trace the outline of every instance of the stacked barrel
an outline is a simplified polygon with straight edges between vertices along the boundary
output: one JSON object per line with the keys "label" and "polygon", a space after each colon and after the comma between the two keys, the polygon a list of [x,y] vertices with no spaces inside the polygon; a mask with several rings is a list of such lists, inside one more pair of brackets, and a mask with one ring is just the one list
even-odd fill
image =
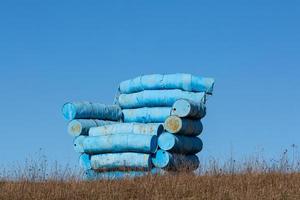
{"label": "stacked barrel", "polygon": [[159,173],[163,171],[186,169],[193,170],[197,168],[199,164],[199,160],[195,154],[201,151],[202,147],[202,141],[197,137],[203,130],[201,119],[206,115],[206,109],[205,105],[207,95],[212,94],[214,82],[212,78],[204,78],[193,76],[189,74],[176,74],[164,75],[154,74],[152,75],[146,75],[121,82],[119,86],[119,94],[115,101],[115,105],[107,105],[96,103],[83,102],[75,103],[68,103],[63,106],[63,113],[66,119],[70,120],[68,127],[69,133],[75,137],[74,142],[74,148],[80,155],[80,164],[85,171],[85,175],[87,179],[110,179],[141,176],[150,173]]}
{"label": "stacked barrel", "polygon": [[[89,137],[84,140],[83,144],[85,153],[92,155],[90,159],[91,166],[88,166],[93,170],[92,175],[88,174],[89,179],[96,177],[103,177],[103,178],[112,176],[115,178],[121,178],[125,176],[135,176],[147,174],[149,172],[155,173],[157,171],[153,167],[151,158],[158,148],[157,141],[157,136],[163,132],[163,126],[160,124],[156,124],[148,123],[150,124],[134,123],[117,123],[119,124],[114,124],[91,128],[89,132]],[[91,174],[91,171],[87,172]]]}
{"label": "stacked barrel", "polygon": [[153,164],[157,167],[168,170],[177,171],[181,170],[185,170],[191,171],[197,169],[199,165],[199,159],[195,154],[199,153],[202,149],[203,145],[202,140],[198,137],[201,133],[203,129],[201,119],[205,116],[206,112],[206,108],[204,103],[196,103],[190,100],[184,99],[179,99],[173,104],[171,114],[164,122],[164,127],[166,131],[159,136],[158,141],[158,145],[160,149],[156,153],[152,158]]}
{"label": "stacked barrel", "polygon": [[[106,105],[98,103],[82,102],[69,102],[64,105],[62,111],[64,116],[67,120],[71,120],[68,125],[68,131],[74,138],[74,150],[80,154],[79,161],[80,165],[84,170],[84,174],[87,179],[106,178],[119,178],[131,176],[140,176],[145,174],[152,169],[151,154],[157,152],[157,135],[163,132],[163,126],[159,124],[123,123],[119,122],[122,118],[122,113],[121,108],[117,105]],[[152,170],[153,174],[156,171]]]}
{"label": "stacked barrel", "polygon": [[195,154],[201,151],[203,145],[201,139],[197,137],[201,133],[203,128],[201,120],[206,114],[206,109],[205,105],[207,96],[213,93],[214,80],[210,78],[202,78],[186,74],[179,74],[161,75],[156,74],[152,75],[139,76],[133,79],[121,82],[119,89],[120,93],[118,98],[118,102],[123,111],[124,122],[160,123],[164,123],[164,128],[166,131],[158,136],[158,145],[160,149],[152,156],[152,162],[155,167],[170,170],[194,170],[199,166],[199,162],[198,158]]}

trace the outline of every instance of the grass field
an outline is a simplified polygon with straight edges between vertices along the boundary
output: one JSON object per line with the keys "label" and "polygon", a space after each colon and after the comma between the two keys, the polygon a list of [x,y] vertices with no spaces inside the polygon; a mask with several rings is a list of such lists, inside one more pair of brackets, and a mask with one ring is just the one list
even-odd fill
{"label": "grass field", "polygon": [[223,175],[210,175],[198,176],[183,173],[173,176],[152,176],[120,181],[97,181],[93,182],[73,181],[54,181],[32,182],[28,181],[10,182],[0,182],[0,199],[34,199],[38,200],[43,199],[135,199],[250,199],[300,199],[300,173],[291,173],[287,174],[281,173],[254,173]]}
{"label": "grass field", "polygon": [[198,171],[198,175],[183,172],[171,175],[155,176],[148,176],[134,179],[130,179],[115,181],[104,180],[87,182],[80,179],[77,173],[72,168],[65,166],[62,167],[52,163],[50,168],[46,158],[42,156],[37,160],[28,160],[25,164],[20,167],[16,167],[9,171],[0,170],[0,200],[13,199],[34,199],[38,200],[47,199],[124,199],[220,199],[239,199],[243,200],[264,199],[300,199],[300,162],[296,158],[288,159],[287,152],[284,152],[278,160],[267,161],[260,156],[250,159],[244,162],[237,162],[232,158],[222,164],[222,165],[215,160],[211,160],[202,163]]}

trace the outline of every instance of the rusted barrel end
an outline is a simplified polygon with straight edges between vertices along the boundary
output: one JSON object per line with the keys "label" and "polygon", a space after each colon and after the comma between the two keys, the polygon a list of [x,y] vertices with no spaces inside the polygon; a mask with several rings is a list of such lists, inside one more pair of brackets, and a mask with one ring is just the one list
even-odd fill
{"label": "rusted barrel end", "polygon": [[181,130],[182,126],[182,120],[177,116],[169,116],[164,123],[164,127],[168,132],[173,133],[177,133]]}

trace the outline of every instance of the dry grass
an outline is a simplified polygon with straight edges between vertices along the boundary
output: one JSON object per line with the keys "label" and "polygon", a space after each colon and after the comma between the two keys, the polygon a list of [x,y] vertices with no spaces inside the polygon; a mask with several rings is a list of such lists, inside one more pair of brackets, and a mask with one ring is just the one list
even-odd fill
{"label": "dry grass", "polygon": [[295,154],[293,147],[292,155],[289,160],[288,150],[284,151],[277,160],[266,160],[260,155],[248,158],[243,162],[237,162],[232,158],[224,162],[219,162],[213,158],[202,162],[197,174],[179,173],[174,175],[154,176],[149,176],[140,178],[115,181],[104,180],[89,182],[80,180],[79,172],[75,168],[71,168],[67,166],[59,166],[56,162],[52,164],[48,162],[46,157],[42,155],[36,155],[34,159],[28,159],[24,164],[8,168],[12,170],[0,170],[0,199],[20,199],[24,200],[31,199],[35,200],[52,199],[103,199],[107,200],[112,199],[221,199],[240,199],[244,200],[263,199],[300,199],[300,156]]}
{"label": "dry grass", "polygon": [[300,199],[300,173],[253,173],[224,175],[211,175],[197,176],[183,173],[173,176],[151,176],[128,180],[116,181],[97,181],[93,182],[73,181],[55,181],[33,182],[28,181],[12,182],[0,182],[0,199],[34,199],[38,200],[43,199],[70,199],[74,200],[79,199],[244,199]]}

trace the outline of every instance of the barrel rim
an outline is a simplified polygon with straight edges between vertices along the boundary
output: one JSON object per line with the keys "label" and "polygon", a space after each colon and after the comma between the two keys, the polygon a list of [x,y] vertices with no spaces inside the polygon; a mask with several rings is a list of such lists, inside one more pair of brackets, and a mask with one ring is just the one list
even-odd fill
{"label": "barrel rim", "polygon": [[[172,115],[170,116],[165,120],[164,124],[164,128],[169,132],[175,134],[173,133],[178,133],[180,130],[182,126],[182,121],[180,117],[178,116]],[[168,121],[172,119],[176,119],[178,123],[179,123],[177,128],[175,130],[170,128],[168,125]]]}
{"label": "barrel rim", "polygon": [[166,151],[170,150],[174,147],[175,143],[175,139],[174,135],[168,132],[165,132],[161,134],[158,138],[158,146],[162,149]]}
{"label": "barrel rim", "polygon": [[[79,120],[73,119],[75,120],[71,120],[68,124],[67,126],[68,132],[71,136],[76,136],[74,137],[81,135],[83,129],[82,125]],[[72,128],[70,127],[78,125],[80,126],[80,130],[78,131],[72,131]]]}
{"label": "barrel rim", "polygon": [[[76,107],[73,102],[68,102],[64,103],[61,109],[63,115],[66,120],[71,120],[75,119],[76,113]],[[71,116],[70,114],[70,107],[72,107],[71,111],[72,109]],[[67,106],[69,107],[66,107]]]}

